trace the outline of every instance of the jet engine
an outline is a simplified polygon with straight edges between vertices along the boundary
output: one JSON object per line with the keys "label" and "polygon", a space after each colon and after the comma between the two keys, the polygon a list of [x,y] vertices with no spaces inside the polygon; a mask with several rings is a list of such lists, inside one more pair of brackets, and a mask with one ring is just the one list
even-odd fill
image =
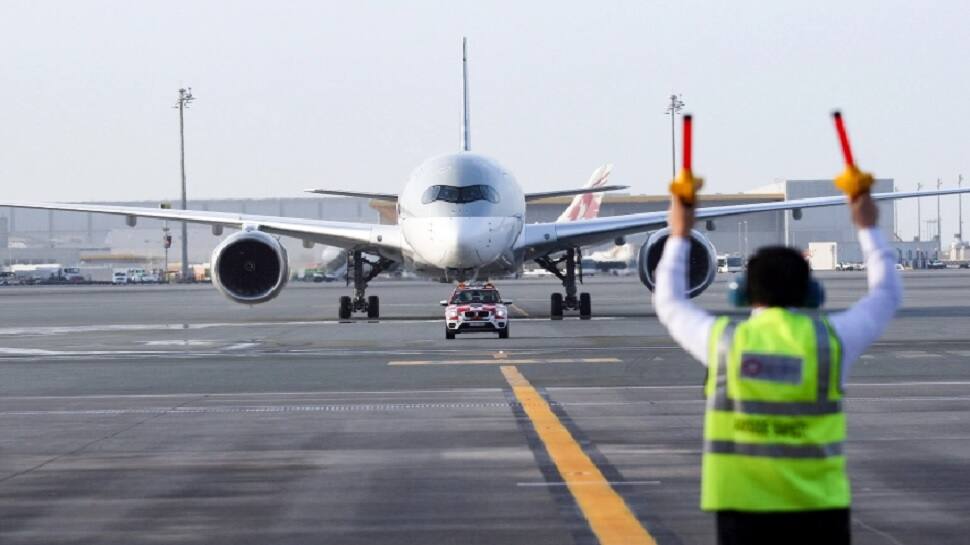
{"label": "jet engine", "polygon": [[[716,252],[712,243],[698,231],[691,230],[688,267],[687,295],[691,298],[701,294],[714,280],[717,270]],[[655,271],[670,233],[669,227],[652,234],[640,249],[638,257],[638,269],[640,280],[652,292],[655,288]]]}
{"label": "jet engine", "polygon": [[213,283],[221,293],[234,302],[246,304],[256,304],[265,302],[275,298],[286,284],[288,277],[288,264],[286,251],[277,238],[263,232],[252,230],[248,230],[228,236],[213,252],[211,259],[211,274]]}

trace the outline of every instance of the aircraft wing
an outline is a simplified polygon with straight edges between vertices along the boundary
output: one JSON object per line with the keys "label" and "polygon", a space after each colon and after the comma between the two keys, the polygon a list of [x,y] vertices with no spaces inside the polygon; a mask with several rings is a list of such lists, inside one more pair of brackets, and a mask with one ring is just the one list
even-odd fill
{"label": "aircraft wing", "polygon": [[304,192],[319,194],[339,196],[354,197],[393,202],[397,202],[399,196],[392,194],[348,191],[323,189],[308,189]]}
{"label": "aircraft wing", "polygon": [[626,189],[630,186],[618,185],[605,185],[605,186],[582,188],[578,189],[536,193],[526,193],[525,198],[526,202],[530,202],[546,198],[555,197],[580,195],[584,194],[620,190]]}
{"label": "aircraft wing", "polygon": [[[666,225],[667,211],[657,211],[605,217],[561,223],[538,223],[525,225],[523,235],[517,244],[517,248],[529,250],[531,255],[539,255],[573,247],[593,245],[613,240],[620,236],[659,229]],[[697,208],[695,216],[699,221],[751,213],[846,205],[846,197],[838,196],[807,198],[787,201]],[[876,193],[871,196],[877,201],[970,193],[970,188],[909,192]]]}
{"label": "aircraft wing", "polygon": [[55,210],[62,211],[107,214],[125,216],[131,222],[137,218],[145,218],[178,221],[239,229],[245,226],[254,226],[267,233],[289,236],[322,244],[344,248],[370,248],[400,251],[402,242],[398,226],[347,222],[315,220],[273,216],[262,216],[237,213],[102,205],[0,201],[0,207]]}

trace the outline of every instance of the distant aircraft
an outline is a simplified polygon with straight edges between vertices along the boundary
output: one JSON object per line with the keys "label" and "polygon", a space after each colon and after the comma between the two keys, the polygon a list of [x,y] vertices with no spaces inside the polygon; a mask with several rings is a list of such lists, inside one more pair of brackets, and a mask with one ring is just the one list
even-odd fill
{"label": "distant aircraft", "polygon": [[615,245],[606,250],[602,250],[593,252],[582,259],[582,268],[586,274],[593,272],[600,274],[609,274],[615,276],[633,274],[635,270],[636,254],[635,246],[630,243]]}
{"label": "distant aircraft", "polygon": [[[639,250],[637,267],[643,284],[653,290],[653,274],[669,232],[665,227],[667,212],[659,211],[597,218],[598,199],[568,210],[575,220],[527,224],[525,220],[526,203],[548,197],[579,196],[582,204],[590,194],[626,188],[602,184],[595,187],[539,193],[525,193],[512,174],[491,158],[471,152],[466,45],[462,40],[462,110],[460,152],[429,158],[414,170],[399,195],[312,188],[311,193],[371,198],[395,203],[398,219],[396,226],[205,211],[74,204],[0,201],[0,206],[122,215],[132,227],[140,217],[208,224],[218,236],[225,227],[240,230],[225,238],[212,253],[211,270],[213,283],[230,300],[249,305],[268,301],[279,295],[289,276],[286,250],[277,238],[280,234],[301,239],[307,244],[320,244],[348,249],[348,272],[354,287],[353,296],[340,296],[338,316],[345,320],[355,312],[365,312],[369,318],[379,317],[379,298],[365,295],[368,283],[381,272],[398,266],[422,276],[460,281],[500,277],[517,272],[525,261],[531,260],[560,279],[565,291],[550,294],[550,317],[561,318],[565,310],[578,310],[581,318],[591,317],[591,295],[577,292],[577,277],[581,249],[612,241],[623,246],[626,235],[656,230]],[[698,208],[696,218],[703,220],[756,212],[791,210],[797,219],[803,209],[846,204],[843,195],[778,202]],[[692,232],[688,295],[697,296],[713,281],[717,266],[715,248],[702,233]],[[965,193],[968,189],[874,194],[873,199],[880,200]]]}

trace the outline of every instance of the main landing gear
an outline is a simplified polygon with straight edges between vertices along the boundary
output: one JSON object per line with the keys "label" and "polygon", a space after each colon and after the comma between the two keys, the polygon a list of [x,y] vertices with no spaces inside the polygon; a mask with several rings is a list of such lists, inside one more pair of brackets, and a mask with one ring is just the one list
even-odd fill
{"label": "main landing gear", "polygon": [[[561,293],[552,293],[550,299],[550,317],[554,320],[562,320],[564,310],[578,310],[581,319],[587,320],[591,318],[591,298],[589,293],[584,292],[577,294],[577,277],[576,270],[579,269],[578,282],[582,283],[582,276],[581,253],[576,249],[570,248],[563,256],[556,259],[546,256],[535,259],[535,262],[561,280],[565,289],[565,296]],[[564,265],[560,271],[560,264]],[[579,254],[580,259],[576,260]]]}
{"label": "main landing gear", "polygon": [[[366,312],[369,319],[379,318],[379,298],[375,296],[365,296],[367,286],[370,281],[393,265],[393,261],[380,257],[375,261],[366,259],[361,251],[355,250],[348,253],[347,279],[348,285],[351,281],[351,276],[354,286],[354,297],[346,296],[340,296],[338,316],[341,320],[349,320],[353,312]],[[364,264],[370,265],[370,270],[365,273]]]}

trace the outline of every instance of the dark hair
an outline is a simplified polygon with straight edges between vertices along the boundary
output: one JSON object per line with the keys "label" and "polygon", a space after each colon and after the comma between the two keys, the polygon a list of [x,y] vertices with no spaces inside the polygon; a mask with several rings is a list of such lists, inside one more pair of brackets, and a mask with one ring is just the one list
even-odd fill
{"label": "dark hair", "polygon": [[810,271],[806,259],[795,249],[782,246],[770,246],[759,249],[748,261],[746,277],[749,301],[754,305],[773,307],[799,307],[804,305],[810,279]]}

